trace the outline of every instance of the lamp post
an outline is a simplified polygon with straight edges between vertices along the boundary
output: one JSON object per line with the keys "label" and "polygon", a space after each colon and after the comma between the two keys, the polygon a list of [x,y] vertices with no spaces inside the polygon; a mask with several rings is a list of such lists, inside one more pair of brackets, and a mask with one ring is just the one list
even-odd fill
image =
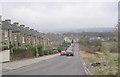
{"label": "lamp post", "polygon": [[44,33],[42,36],[42,40],[43,50],[45,50],[44,38]]}
{"label": "lamp post", "polygon": [[7,32],[8,38],[8,50],[10,47],[9,48],[10,44],[10,30],[8,28],[8,34]]}
{"label": "lamp post", "polygon": [[36,57],[40,56],[39,55],[37,45],[37,30],[36,32]]}

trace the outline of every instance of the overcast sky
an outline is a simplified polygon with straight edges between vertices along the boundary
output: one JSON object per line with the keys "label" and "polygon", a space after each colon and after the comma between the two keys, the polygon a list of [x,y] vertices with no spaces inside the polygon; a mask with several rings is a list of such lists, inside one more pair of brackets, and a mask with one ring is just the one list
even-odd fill
{"label": "overcast sky", "polygon": [[89,2],[85,1],[87,2],[29,2],[13,2],[7,3],[9,2],[2,3],[2,15],[3,19],[11,18],[12,22],[16,21],[27,26],[31,28],[38,29],[36,30],[44,32],[55,31],[68,30],[84,28],[99,27],[113,27],[117,25],[118,19],[118,3],[116,2]]}

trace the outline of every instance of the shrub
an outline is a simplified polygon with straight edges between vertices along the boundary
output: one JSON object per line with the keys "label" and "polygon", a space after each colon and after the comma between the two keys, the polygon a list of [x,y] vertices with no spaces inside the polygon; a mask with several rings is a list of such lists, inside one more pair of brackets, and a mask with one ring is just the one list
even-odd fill
{"label": "shrub", "polygon": [[9,49],[13,48],[13,45],[9,45],[9,47],[8,49],[8,45],[3,45],[2,48],[2,50],[6,50]]}
{"label": "shrub", "polygon": [[36,51],[36,47],[34,46],[29,46],[28,48],[27,46],[27,51]]}
{"label": "shrub", "polygon": [[55,53],[58,53],[58,50],[56,49],[52,51]]}
{"label": "shrub", "polygon": [[117,52],[118,47],[117,42],[102,42],[101,51],[105,52],[103,53],[113,52]]}
{"label": "shrub", "polygon": [[44,55],[43,48],[41,45],[39,45],[37,46],[39,55],[42,56]]}
{"label": "shrub", "polygon": [[14,48],[13,51],[15,54],[23,53],[24,52],[28,50],[25,48]]}
{"label": "shrub", "polygon": [[62,45],[61,45],[56,49],[60,52],[64,50],[68,50],[67,49],[71,44],[72,43],[64,42],[63,41]]}
{"label": "shrub", "polygon": [[118,45],[116,43],[114,44],[110,47],[110,52],[116,52],[114,53],[118,52]]}
{"label": "shrub", "polygon": [[13,45],[10,44],[9,47],[10,49],[13,48]]}
{"label": "shrub", "polygon": [[49,54],[53,54],[53,50],[49,50]]}
{"label": "shrub", "polygon": [[36,47],[34,46],[29,46],[28,48],[27,46],[27,51],[35,53],[33,54],[36,55]]}
{"label": "shrub", "polygon": [[49,50],[45,50],[44,53],[44,55],[49,55]]}
{"label": "shrub", "polygon": [[2,50],[7,50],[8,48],[8,46],[6,45],[4,46],[2,46]]}

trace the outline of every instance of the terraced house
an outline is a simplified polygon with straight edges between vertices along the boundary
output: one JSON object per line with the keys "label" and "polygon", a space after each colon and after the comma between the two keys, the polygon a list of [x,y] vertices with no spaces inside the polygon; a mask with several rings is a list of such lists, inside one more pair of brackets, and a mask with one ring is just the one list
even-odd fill
{"label": "terraced house", "polygon": [[2,43],[2,29],[1,31],[2,26],[1,15],[0,17],[0,51],[2,47],[1,46],[2,46],[1,41]]}
{"label": "terraced house", "polygon": [[8,49],[11,44],[13,47],[26,47],[30,45],[36,45],[36,43],[39,44],[41,43],[41,36],[39,32],[33,29],[29,29],[29,27],[25,27],[25,25],[20,25],[20,27],[18,22],[13,22],[15,23],[11,24],[11,20],[9,19],[4,20],[6,21],[2,21],[2,29],[1,27],[2,30],[1,31],[2,35],[1,33],[2,40],[2,44],[3,48],[6,48],[7,47]]}
{"label": "terraced house", "polygon": [[5,48],[9,48],[10,44],[12,44],[12,29],[11,24],[9,19],[8,19],[4,21],[2,21],[2,29],[1,27],[2,31],[2,43],[1,41],[3,48],[7,49]]}
{"label": "terraced house", "polygon": [[18,23],[14,22],[16,23],[11,24],[12,26],[12,35],[13,39],[12,40],[12,44],[14,47],[18,47],[20,43],[19,44],[20,37],[19,39],[20,34],[20,30],[18,26]]}
{"label": "terraced house", "polygon": [[[47,34],[39,32],[39,31],[32,29],[24,25],[19,24],[18,22],[13,22],[12,24],[11,19],[5,19],[7,20],[2,20],[2,22],[0,24],[0,39],[1,37],[0,41],[2,46],[2,52],[0,54],[4,55],[3,58],[5,60],[0,60],[0,62],[9,61],[15,59],[13,58],[19,59],[32,57],[45,55],[44,54],[44,53],[47,54],[52,54],[53,49],[57,49],[63,42],[64,41],[62,37],[62,36],[55,34],[51,34],[47,33]],[[52,52],[47,52],[50,51]],[[41,44],[42,46],[40,46]],[[42,48],[43,47],[43,50]]]}
{"label": "terraced house", "polygon": [[61,35],[53,34],[52,33],[50,34],[48,33],[46,34],[38,32],[37,30],[31,29],[30,28],[25,26],[26,25],[19,25],[19,23],[17,22],[11,23],[11,20],[9,19],[4,20],[6,21],[2,21],[2,30],[1,34],[2,32],[1,38],[2,36],[2,46],[5,46],[2,48],[10,48],[10,46],[13,46],[15,48],[22,47],[20,48],[25,48],[31,45],[34,46],[38,45],[42,45],[44,47],[43,49],[45,50],[57,48],[63,41],[63,39]]}
{"label": "terraced house", "polygon": [[30,35],[31,33],[30,40],[29,41],[31,45],[36,45],[36,31],[34,29],[30,29]]}

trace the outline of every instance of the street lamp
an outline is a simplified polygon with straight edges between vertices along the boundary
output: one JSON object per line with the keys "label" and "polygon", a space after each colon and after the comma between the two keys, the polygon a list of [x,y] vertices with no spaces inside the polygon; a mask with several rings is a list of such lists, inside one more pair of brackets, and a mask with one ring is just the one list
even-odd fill
{"label": "street lamp", "polygon": [[39,55],[37,45],[37,30],[36,32],[36,57],[40,56]]}
{"label": "street lamp", "polygon": [[43,50],[45,50],[44,38],[44,33],[42,36],[42,40]]}

